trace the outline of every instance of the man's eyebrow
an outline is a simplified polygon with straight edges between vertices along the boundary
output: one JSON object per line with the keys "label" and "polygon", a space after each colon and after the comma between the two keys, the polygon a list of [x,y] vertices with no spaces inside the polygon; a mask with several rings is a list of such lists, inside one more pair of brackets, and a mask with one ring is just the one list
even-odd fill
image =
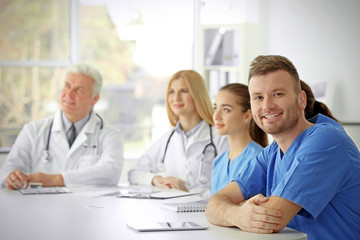
{"label": "man's eyebrow", "polygon": [[273,92],[282,91],[286,91],[284,88],[280,87],[281,88],[276,88],[271,91]]}
{"label": "man's eyebrow", "polygon": [[[285,88],[279,87],[281,88],[276,88],[272,90],[271,91],[271,92],[286,91]],[[264,93],[259,92],[252,92],[254,93],[250,93],[250,95],[260,95]]]}
{"label": "man's eyebrow", "polygon": [[261,95],[261,92],[254,92],[249,94],[251,95],[249,96],[254,96]]}

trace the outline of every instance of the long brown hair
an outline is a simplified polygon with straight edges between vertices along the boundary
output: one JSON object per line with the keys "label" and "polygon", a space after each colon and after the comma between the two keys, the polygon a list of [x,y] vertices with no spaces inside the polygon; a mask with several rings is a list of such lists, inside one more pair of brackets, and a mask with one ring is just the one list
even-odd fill
{"label": "long brown hair", "polygon": [[[250,101],[250,97],[248,89],[248,86],[238,83],[234,83],[226,85],[219,90],[221,91],[226,91],[232,93],[236,96],[237,96],[236,101],[238,105],[242,107],[243,113],[244,113],[251,109]],[[251,119],[249,129],[249,133],[251,138],[260,145],[264,147],[268,146],[268,138],[266,133],[261,129],[258,126],[253,119]]]}
{"label": "long brown hair", "polygon": [[305,110],[305,119],[309,119],[320,113],[326,116],[331,118],[341,124],[341,122],[334,117],[327,105],[323,103],[316,100],[314,95],[309,85],[304,82],[305,81],[300,80],[301,88],[306,94],[307,104]]}

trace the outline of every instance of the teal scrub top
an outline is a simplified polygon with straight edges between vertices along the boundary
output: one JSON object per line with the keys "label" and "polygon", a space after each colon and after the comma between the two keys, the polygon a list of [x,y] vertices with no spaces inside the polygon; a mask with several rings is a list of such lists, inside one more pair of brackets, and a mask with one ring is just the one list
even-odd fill
{"label": "teal scrub top", "polygon": [[259,193],[265,196],[278,196],[303,206],[299,213],[289,222],[288,227],[307,233],[309,240],[334,239],[350,239],[360,240],[360,155],[359,150],[340,124],[325,116],[320,114],[309,120],[315,124],[303,131],[295,140],[284,155],[275,141],[263,150],[251,164],[235,178],[240,188],[245,200]]}
{"label": "teal scrub top", "polygon": [[224,188],[227,185],[237,176],[239,172],[243,171],[246,165],[260,153],[263,148],[262,146],[253,141],[251,141],[237,157],[233,159],[229,162],[228,153],[229,155],[229,150],[226,151],[214,160],[212,173],[211,180],[211,195],[212,195]]}

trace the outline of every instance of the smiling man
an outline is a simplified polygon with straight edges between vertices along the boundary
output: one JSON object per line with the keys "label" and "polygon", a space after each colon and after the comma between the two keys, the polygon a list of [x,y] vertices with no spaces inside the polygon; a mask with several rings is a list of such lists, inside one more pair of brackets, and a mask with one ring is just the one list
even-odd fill
{"label": "smiling man", "polygon": [[306,105],[306,93],[301,90],[299,77],[296,68],[285,56],[258,56],[252,63],[249,75],[249,88],[253,118],[260,127],[274,138],[274,142],[263,150],[231,183],[211,198],[206,209],[206,215],[210,222],[224,226],[236,226],[245,231],[263,233],[271,233],[279,231],[286,226],[307,233],[309,239],[360,239],[360,155],[358,149],[340,124],[333,120],[320,114],[309,120],[305,119],[304,112]]}
{"label": "smiling man", "polygon": [[120,131],[104,124],[100,116],[93,111],[93,107],[99,101],[102,82],[102,78],[98,70],[87,64],[78,64],[69,68],[65,76],[60,98],[60,110],[53,116],[37,121],[25,124],[0,171],[0,182],[9,189],[13,190],[26,187],[31,183],[36,182],[48,187],[55,186],[65,186],[73,184],[109,185],[118,184],[123,162],[123,146],[122,135]]}

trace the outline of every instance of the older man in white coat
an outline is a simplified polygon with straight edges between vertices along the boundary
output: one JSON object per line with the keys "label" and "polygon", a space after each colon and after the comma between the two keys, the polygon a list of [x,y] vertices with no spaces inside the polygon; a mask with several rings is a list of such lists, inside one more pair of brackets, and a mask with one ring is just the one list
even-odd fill
{"label": "older man in white coat", "polygon": [[102,78],[99,72],[91,66],[84,64],[71,66],[65,76],[64,84],[60,98],[60,110],[52,116],[45,119],[25,124],[18,136],[7,158],[0,171],[0,182],[9,189],[25,188],[31,182],[42,183],[43,186],[65,186],[74,184],[109,185],[114,185],[118,183],[123,165],[123,143],[121,131],[104,124],[100,116],[93,112],[93,107],[99,99],[102,82]]}

